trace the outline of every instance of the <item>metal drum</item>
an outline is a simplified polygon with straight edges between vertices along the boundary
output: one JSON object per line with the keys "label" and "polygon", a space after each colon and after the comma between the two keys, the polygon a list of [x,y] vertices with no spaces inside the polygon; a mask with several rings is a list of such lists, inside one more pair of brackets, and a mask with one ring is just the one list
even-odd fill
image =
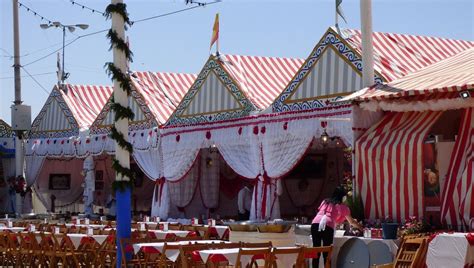
{"label": "metal drum", "polygon": [[373,241],[368,244],[369,253],[370,257],[370,266],[386,264],[390,263],[393,261],[392,254],[389,247],[384,243],[381,241]]}
{"label": "metal drum", "polygon": [[369,267],[370,261],[369,249],[367,245],[361,240],[357,238],[352,238],[347,240],[340,249],[337,258],[337,268],[356,268]]}

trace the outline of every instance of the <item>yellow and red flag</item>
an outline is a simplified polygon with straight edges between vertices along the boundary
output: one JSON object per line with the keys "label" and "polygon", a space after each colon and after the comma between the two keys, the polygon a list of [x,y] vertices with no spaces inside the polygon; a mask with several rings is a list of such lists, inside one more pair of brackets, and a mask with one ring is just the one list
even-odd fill
{"label": "yellow and red flag", "polygon": [[217,42],[217,51],[218,49],[219,28],[219,15],[217,12],[215,19],[214,25],[213,27],[213,31],[211,39],[210,48],[212,48],[213,44]]}

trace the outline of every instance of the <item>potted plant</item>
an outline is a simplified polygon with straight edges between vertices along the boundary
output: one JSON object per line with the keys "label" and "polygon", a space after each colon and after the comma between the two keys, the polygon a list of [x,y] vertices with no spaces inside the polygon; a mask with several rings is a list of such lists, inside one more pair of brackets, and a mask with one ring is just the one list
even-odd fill
{"label": "potted plant", "polygon": [[395,223],[393,222],[391,217],[389,216],[387,216],[382,224],[382,238],[385,239],[397,239],[398,223]]}
{"label": "potted plant", "polygon": [[424,233],[430,232],[432,228],[430,224],[426,221],[422,219],[418,219],[418,218],[414,216],[410,216],[405,222],[405,223],[401,228],[401,232],[400,232],[402,236],[409,235]]}

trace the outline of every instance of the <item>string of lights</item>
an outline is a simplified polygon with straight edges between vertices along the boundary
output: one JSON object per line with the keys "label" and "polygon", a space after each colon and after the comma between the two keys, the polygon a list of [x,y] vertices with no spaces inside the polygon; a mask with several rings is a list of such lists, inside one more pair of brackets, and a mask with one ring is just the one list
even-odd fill
{"label": "string of lights", "polygon": [[19,7],[22,8],[28,12],[41,19],[42,20],[46,21],[50,24],[54,21],[50,19],[42,15],[41,15],[36,11],[32,9],[24,4],[20,2],[18,2]]}
{"label": "string of lights", "polygon": [[81,9],[86,9],[91,11],[92,13],[96,13],[101,15],[104,16],[105,16],[105,13],[92,8],[77,2],[78,1],[70,0],[69,1],[73,6],[77,6],[83,8]]}

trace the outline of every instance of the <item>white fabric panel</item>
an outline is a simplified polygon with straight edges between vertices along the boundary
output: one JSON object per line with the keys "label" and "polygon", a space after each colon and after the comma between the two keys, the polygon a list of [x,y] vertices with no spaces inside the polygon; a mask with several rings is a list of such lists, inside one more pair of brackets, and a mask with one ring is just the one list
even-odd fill
{"label": "white fabric panel", "polygon": [[162,147],[163,161],[163,177],[165,177],[167,181],[176,181],[182,178],[190,169],[195,161],[201,147],[193,148],[181,148],[178,146],[168,146],[164,143]]}
{"label": "white fabric panel", "polygon": [[168,190],[168,183],[163,180],[162,181],[158,181],[162,176],[162,158],[161,153],[159,149],[154,149],[147,151],[142,151],[134,150],[133,156],[138,165],[147,177],[156,182],[152,200],[151,216],[157,216],[163,219],[168,218],[168,214],[169,210],[170,202]]}
{"label": "white fabric panel", "polygon": [[216,74],[211,70],[203,84],[196,94],[184,113],[182,115],[191,115],[207,113],[212,113],[229,110],[239,109],[241,106],[233,95],[219,79]]}
{"label": "white fabric panel", "polygon": [[83,195],[84,205],[84,214],[89,215],[93,214],[94,190],[95,192],[95,166],[93,156],[90,155],[84,159],[83,166],[83,171],[84,171],[86,175],[84,180],[85,184]]}
{"label": "white fabric panel", "polygon": [[251,179],[255,179],[259,175],[264,173],[262,163],[260,148],[260,143],[255,139],[249,139],[247,143],[229,144],[217,144],[219,151],[226,162],[236,173],[246,178]]}
{"label": "white fabric panel", "polygon": [[206,208],[217,208],[219,204],[219,197],[220,167],[219,161],[220,159],[218,152],[212,153],[208,150],[201,150],[201,163],[200,186],[201,196],[203,204]]}
{"label": "white fabric panel", "polygon": [[[132,121],[131,122],[143,121],[147,119],[145,117],[140,107],[140,106],[132,95],[131,94],[128,98],[128,103],[130,108],[134,113],[134,117]],[[111,110],[110,109],[108,113],[101,125],[107,126],[109,125],[113,125],[115,121],[115,113]]]}
{"label": "white fabric panel", "polygon": [[40,156],[25,156],[25,163],[26,167],[25,172],[25,178],[28,186],[30,186],[35,183],[36,180],[43,165],[44,161],[46,157]]}
{"label": "white fabric panel", "polygon": [[298,87],[289,100],[310,99],[335,94],[346,93],[353,92],[362,88],[362,82],[361,75],[356,71],[354,67],[347,63],[342,57],[337,54],[334,47],[328,46],[329,47],[325,50],[304,80]]}
{"label": "white fabric panel", "polygon": [[362,102],[360,105],[363,109],[370,111],[377,111],[381,110],[386,111],[402,112],[411,111],[442,111],[474,107],[474,98],[465,99],[459,98],[453,99],[436,99],[421,101],[411,101],[399,100],[377,101]]}
{"label": "white fabric panel", "polygon": [[176,182],[167,182],[166,184],[168,185],[171,202],[174,205],[178,207],[186,207],[191,201],[194,195],[196,188],[197,181],[199,176],[199,169],[200,169],[198,164],[195,164],[189,171],[184,178]]}
{"label": "white fabric panel", "polygon": [[62,109],[59,105],[58,101],[54,98],[49,105],[45,113],[45,114],[37,128],[34,130],[39,131],[44,131],[61,130],[72,129],[72,128],[67,119]]}

